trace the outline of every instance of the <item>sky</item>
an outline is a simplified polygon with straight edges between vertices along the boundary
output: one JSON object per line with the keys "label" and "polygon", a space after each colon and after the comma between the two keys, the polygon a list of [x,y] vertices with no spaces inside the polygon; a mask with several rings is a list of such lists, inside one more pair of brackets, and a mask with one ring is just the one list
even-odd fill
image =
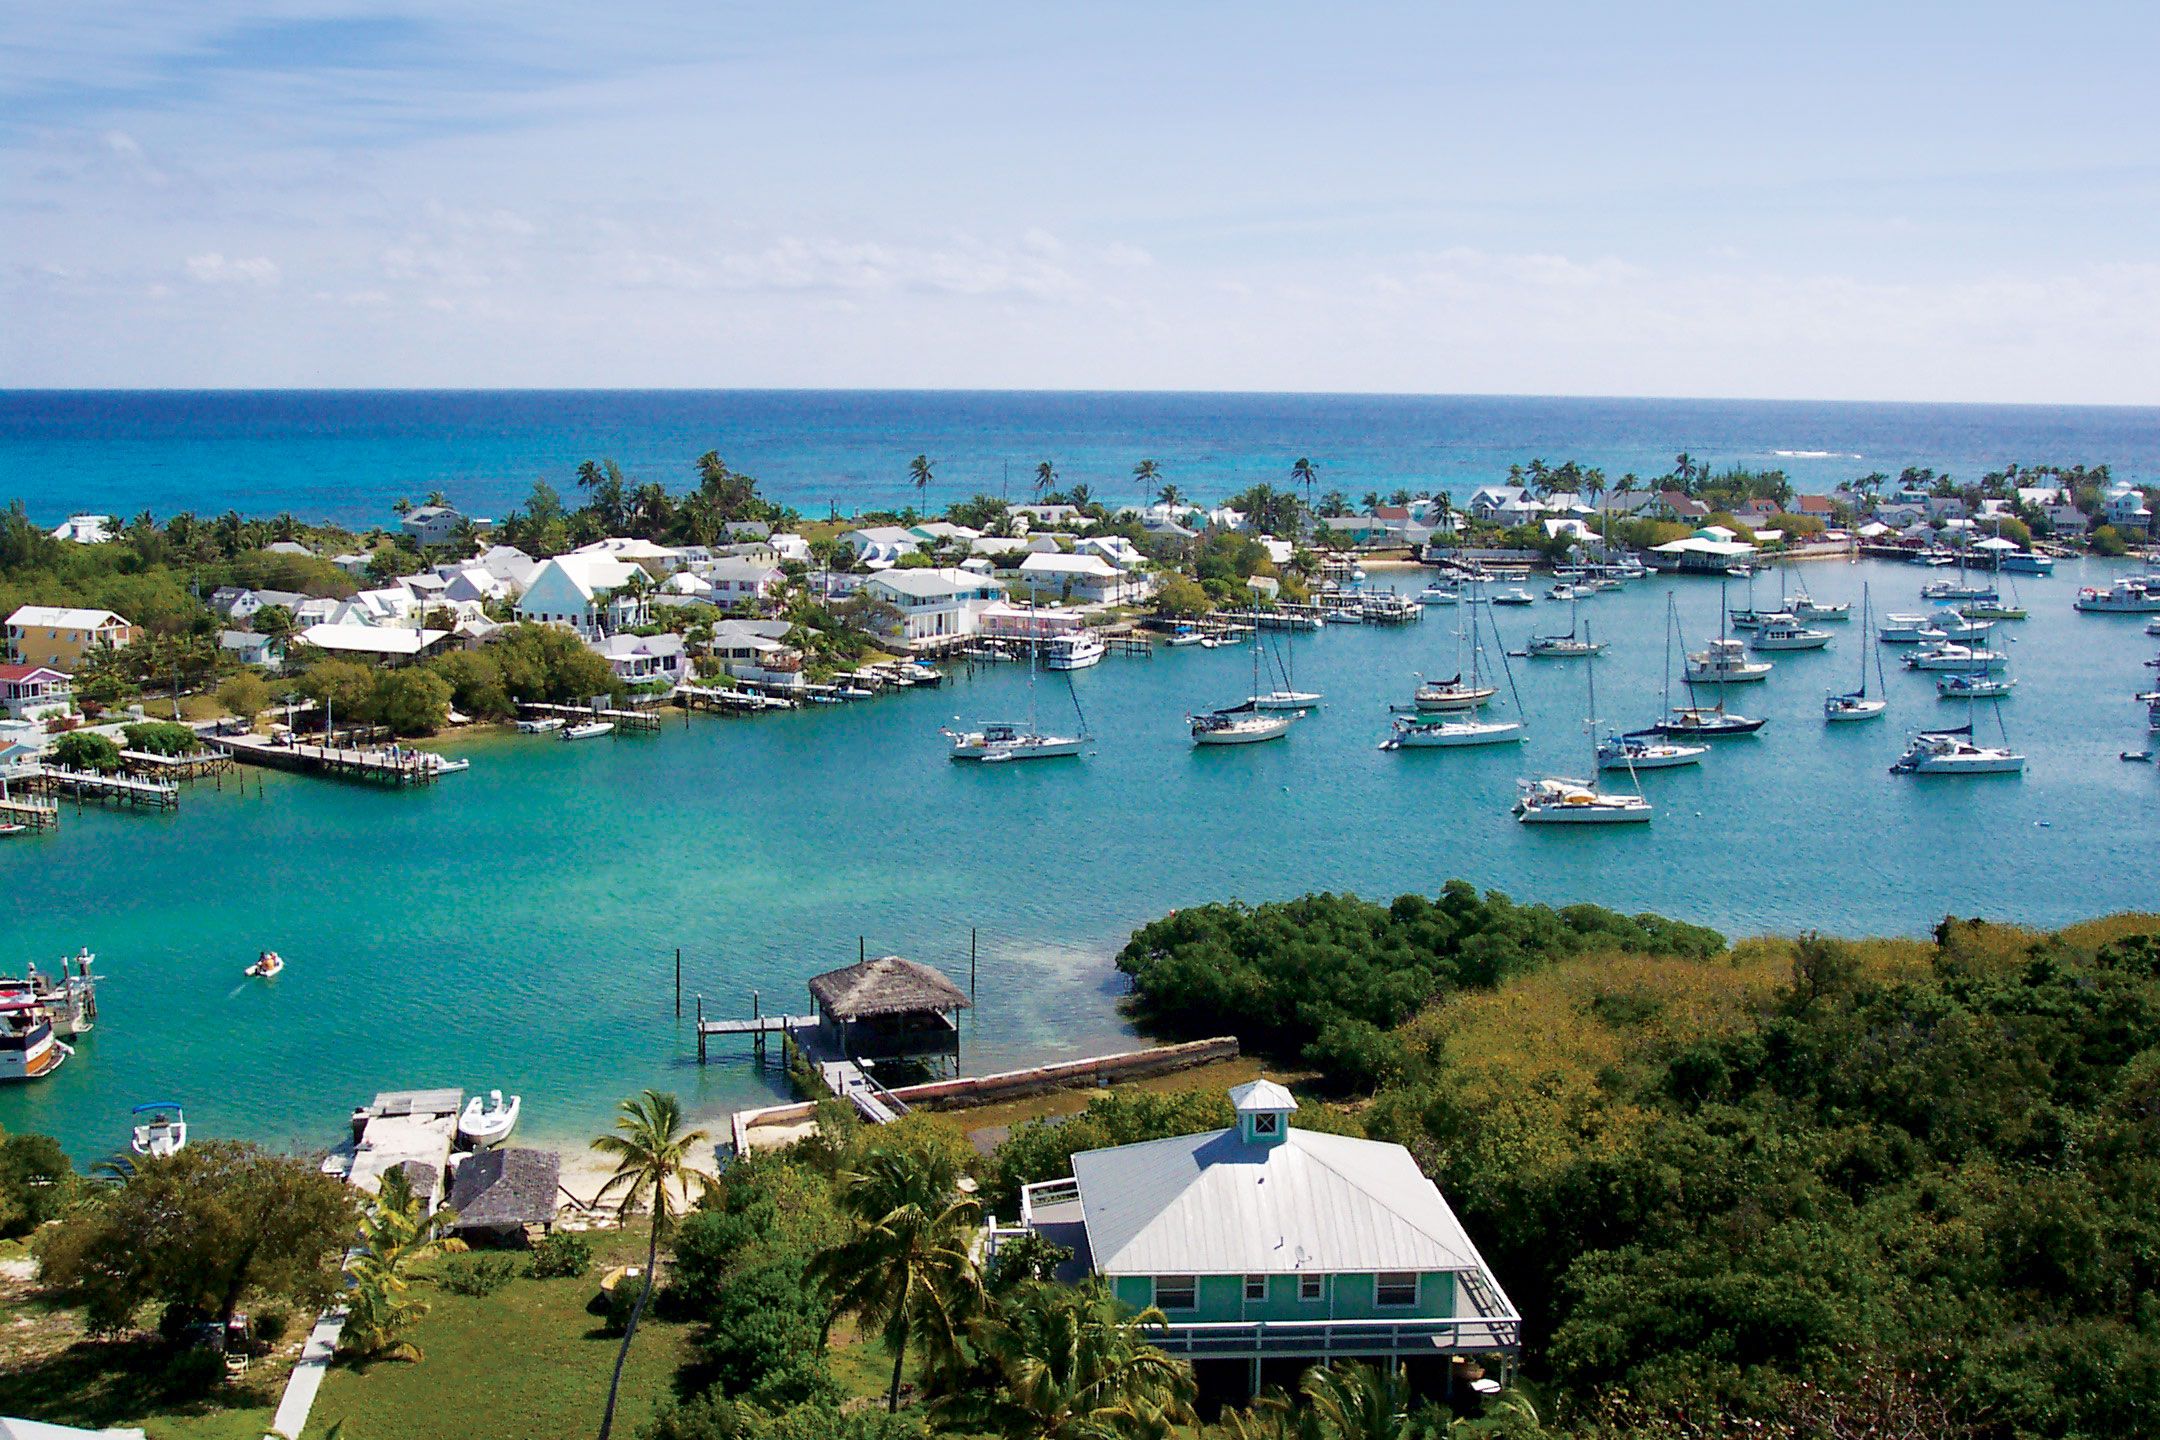
{"label": "sky", "polygon": [[1816,4],[1098,3],[474,4],[464,0],[11,0],[0,17],[0,387],[943,387],[1646,395],[2152,404],[2160,398],[2160,5]]}

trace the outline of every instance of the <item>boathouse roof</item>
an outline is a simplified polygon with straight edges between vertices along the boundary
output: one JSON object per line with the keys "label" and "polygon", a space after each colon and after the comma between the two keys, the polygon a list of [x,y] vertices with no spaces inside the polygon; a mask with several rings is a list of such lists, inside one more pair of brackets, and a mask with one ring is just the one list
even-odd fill
{"label": "boathouse roof", "polygon": [[848,1021],[875,1017],[970,1008],[972,1001],[935,968],[891,954],[811,978],[808,988],[821,1007],[834,1018]]}
{"label": "boathouse roof", "polygon": [[458,1215],[452,1229],[500,1229],[552,1222],[560,1183],[560,1158],[555,1152],[511,1147],[474,1153],[456,1167],[447,1203]]}

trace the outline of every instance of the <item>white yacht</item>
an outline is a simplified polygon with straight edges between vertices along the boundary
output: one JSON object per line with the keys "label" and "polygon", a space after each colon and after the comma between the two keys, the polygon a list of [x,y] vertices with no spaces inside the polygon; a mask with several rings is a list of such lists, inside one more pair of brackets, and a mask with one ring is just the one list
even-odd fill
{"label": "white yacht", "polygon": [[1191,718],[1191,735],[1195,745],[1214,746],[1251,744],[1281,738],[1304,712],[1218,711]]}
{"label": "white yacht", "polygon": [[1688,653],[1684,667],[1684,678],[1691,684],[1724,685],[1764,681],[1773,669],[1771,662],[1748,660],[1744,641],[1722,637],[1709,641],[1705,651]]}
{"label": "white yacht", "polygon": [[1787,610],[1802,621],[1817,621],[1840,622],[1850,619],[1851,602],[1821,602],[1814,600],[1806,590],[1802,589],[1793,592],[1788,601]]}
{"label": "white yacht", "polygon": [[1610,735],[1597,746],[1597,761],[1599,770],[1635,770],[1672,768],[1699,763],[1710,747],[1702,744],[1684,744],[1667,738],[1655,729],[1647,731]]}
{"label": "white yacht", "polygon": [[[1882,674],[1880,648],[1863,642],[1861,647],[1859,685],[1857,691],[1831,694],[1824,699],[1824,718],[1827,723],[1849,723],[1880,718],[1887,710],[1887,687]],[[1868,587],[1863,586],[1862,627],[1865,632],[1871,607]],[[1870,654],[1874,660],[1878,693],[1871,695],[1868,686]]]}
{"label": "white yacht", "polygon": [[1528,606],[1534,603],[1535,597],[1527,590],[1519,586],[1514,586],[1493,594],[1489,603],[1499,606]]}
{"label": "white yacht", "polygon": [[568,726],[559,732],[561,740],[572,741],[593,738],[610,734],[615,728],[613,722],[602,720],[592,720]]}
{"label": "white yacht", "polygon": [[1436,581],[1424,587],[1418,598],[1420,603],[1426,605],[1448,605],[1460,603],[1461,596],[1456,588],[1442,582]]}
{"label": "white yacht", "polygon": [[2079,592],[2073,604],[2078,611],[2091,613],[2140,614],[2160,613],[2160,576],[2134,576],[2121,579],[2108,588],[2084,587]]}
{"label": "white yacht", "polygon": [[1073,757],[1080,754],[1086,737],[1044,735],[1027,726],[1003,722],[987,722],[979,730],[941,730],[951,741],[950,758],[956,761],[1001,762],[1028,759]]}
{"label": "white yacht", "polygon": [[1983,670],[1970,673],[1953,673],[1940,676],[1936,683],[1939,696],[1946,699],[1997,699],[2009,697],[2017,683],[2016,679],[1990,674]]}
{"label": "white yacht", "polygon": [[2006,747],[1977,745],[1972,738],[1972,728],[1969,724],[1954,730],[1922,732],[1914,736],[1907,749],[1890,768],[1892,773],[1923,775],[1970,775],[2020,773],[2025,769],[2025,756]]}
{"label": "white yacht", "polygon": [[1930,628],[1929,615],[1906,612],[1893,612],[1884,616],[1882,625],[1878,628],[1877,637],[1883,644],[1916,644],[1921,642]]}
{"label": "white yacht", "polygon": [[1832,637],[1829,631],[1810,628],[1802,624],[1797,616],[1788,611],[1765,614],[1749,644],[1752,649],[1759,651],[1794,651],[1822,649]]}
{"label": "white yacht", "polygon": [[1070,671],[1092,667],[1102,660],[1108,648],[1100,636],[1087,631],[1050,637],[1042,643],[1043,665],[1049,670]]}
{"label": "white yacht", "polygon": [[1903,657],[1903,663],[1907,669],[1922,671],[1987,671],[2001,668],[2007,659],[2005,654],[1985,648],[1946,641],[1925,646]]}

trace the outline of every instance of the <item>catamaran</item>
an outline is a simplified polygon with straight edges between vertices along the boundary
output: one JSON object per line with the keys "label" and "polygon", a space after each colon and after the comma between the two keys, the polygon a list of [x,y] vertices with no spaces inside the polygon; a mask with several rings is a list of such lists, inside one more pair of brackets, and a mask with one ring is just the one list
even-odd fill
{"label": "catamaran", "polygon": [[[1856,691],[1829,695],[1824,700],[1824,716],[1827,723],[1844,723],[1880,718],[1887,710],[1887,687],[1883,676],[1879,647],[1866,643],[1863,638],[1860,660],[1859,686]],[[1862,634],[1868,627],[1871,602],[1869,586],[1863,585]],[[1868,670],[1871,653],[1874,661],[1879,694],[1870,696],[1868,686]]]}
{"label": "catamaran", "polygon": [[2021,773],[2025,767],[2025,757],[2007,746],[1985,746],[1974,743],[1972,726],[1969,722],[1955,729],[1923,731],[1915,735],[1906,750],[1890,768],[1891,773],[1936,776],[2002,774]]}
{"label": "catamaran", "polygon": [[[1593,782],[1555,775],[1518,781],[1519,793],[1513,810],[1519,822],[1527,824],[1588,824],[1643,823],[1652,819],[1653,807],[1641,794],[1600,792]],[[1596,666],[1585,667],[1590,711],[1585,727],[1591,741],[1591,776],[1599,774],[1594,680]]]}

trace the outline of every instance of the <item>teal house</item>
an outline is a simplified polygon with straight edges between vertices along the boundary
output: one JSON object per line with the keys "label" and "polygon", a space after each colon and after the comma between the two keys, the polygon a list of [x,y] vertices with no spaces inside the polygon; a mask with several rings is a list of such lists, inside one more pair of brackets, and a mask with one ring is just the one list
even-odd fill
{"label": "teal house", "polygon": [[1075,1154],[1072,1178],[1025,1187],[1019,1226],[1072,1251],[1071,1274],[1097,1273],[1130,1307],[1160,1309],[1170,1328],[1157,1344],[1192,1361],[1202,1381],[1220,1383],[1231,1366],[1248,1385],[1290,1382],[1310,1364],[1341,1360],[1400,1365],[1450,1384],[1460,1360],[1493,1357],[1504,1371],[1520,1348],[1520,1318],[1443,1196],[1400,1145],[1296,1129],[1297,1102],[1286,1088],[1262,1078],[1230,1091],[1237,1118],[1234,1128]]}

